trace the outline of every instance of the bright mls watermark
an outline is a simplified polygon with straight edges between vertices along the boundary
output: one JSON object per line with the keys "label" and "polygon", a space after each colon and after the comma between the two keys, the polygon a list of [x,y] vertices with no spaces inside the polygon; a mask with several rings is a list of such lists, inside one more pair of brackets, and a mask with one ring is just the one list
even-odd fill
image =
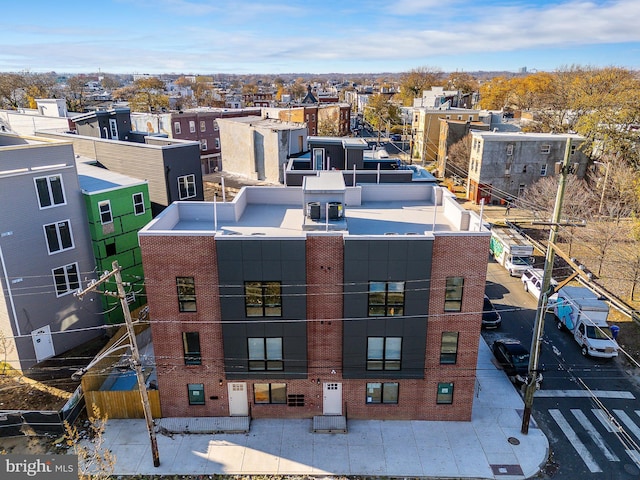
{"label": "bright mls watermark", "polygon": [[0,455],[0,479],[5,480],[78,480],[78,455],[14,455]]}

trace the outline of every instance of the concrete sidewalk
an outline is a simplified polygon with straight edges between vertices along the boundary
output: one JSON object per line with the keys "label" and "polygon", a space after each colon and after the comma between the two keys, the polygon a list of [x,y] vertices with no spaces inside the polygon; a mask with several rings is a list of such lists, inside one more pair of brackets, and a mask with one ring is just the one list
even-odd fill
{"label": "concrete sidewalk", "polygon": [[153,467],[149,438],[144,420],[109,420],[104,434],[105,444],[116,456],[114,475],[141,474],[181,474],[185,475],[220,474],[343,475],[449,478],[523,479],[536,475],[548,457],[548,441],[532,420],[528,435],[521,435],[520,430],[523,401],[504,373],[494,366],[490,350],[481,337],[478,362],[476,395],[471,422],[384,421],[374,420],[348,420],[348,434],[312,434],[312,420],[257,419],[251,421],[250,432],[246,434],[189,434],[157,435],[160,467]]}

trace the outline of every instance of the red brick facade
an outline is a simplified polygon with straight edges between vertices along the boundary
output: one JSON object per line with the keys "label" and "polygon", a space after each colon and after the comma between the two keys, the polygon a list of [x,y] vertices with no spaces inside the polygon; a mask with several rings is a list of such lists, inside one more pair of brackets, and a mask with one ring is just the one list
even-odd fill
{"label": "red brick facade", "polygon": [[[251,417],[306,418],[323,413],[323,383],[336,381],[342,385],[343,414],[351,418],[404,419],[470,421],[475,385],[475,373],[480,332],[480,313],[484,294],[489,236],[471,236],[468,232],[463,235],[442,235],[434,238],[424,371],[424,379],[343,379],[342,372],[343,345],[343,302],[348,300],[343,294],[344,241],[341,234],[308,234],[306,239],[307,379],[293,379],[245,380]],[[215,238],[208,236],[141,236],[154,348],[158,370],[158,383],[163,416],[227,416],[229,411],[224,363],[225,355],[247,355],[243,352],[224,352],[218,280]],[[304,406],[256,405],[253,400],[253,383],[287,383],[287,394],[304,395]],[[367,382],[397,382],[399,386],[398,404],[366,404]],[[464,292],[461,313],[444,314],[444,297],[446,277],[464,276]],[[193,276],[195,281],[197,312],[183,313],[178,311],[176,280],[177,276]],[[181,333],[196,331],[200,334],[202,365],[185,366]],[[459,332],[457,362],[451,365],[440,365],[441,332]],[[191,383],[204,383],[205,405],[189,405],[186,386]],[[439,382],[454,383],[453,403],[440,405],[436,401]]]}

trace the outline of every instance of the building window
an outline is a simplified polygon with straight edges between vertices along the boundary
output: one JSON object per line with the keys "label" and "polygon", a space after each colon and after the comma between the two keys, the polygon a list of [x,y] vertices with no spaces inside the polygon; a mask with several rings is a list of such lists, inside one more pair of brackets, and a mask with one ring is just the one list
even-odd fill
{"label": "building window", "polygon": [[520,196],[523,194],[526,187],[525,188],[525,184],[519,184],[518,191],[517,195]]}
{"label": "building window", "polygon": [[54,175],[46,177],[40,177],[34,179],[38,197],[40,209],[48,208],[53,206],[66,204],[66,203],[62,179],[61,175]]}
{"label": "building window", "polygon": [[271,338],[261,338],[248,338],[248,346],[249,370],[256,371],[279,371],[283,370],[283,347],[282,349],[283,340],[281,337]]}
{"label": "building window", "polygon": [[367,337],[367,370],[401,370],[401,353],[402,337]]}
{"label": "building window", "polygon": [[506,154],[509,155],[513,155],[514,145],[512,144],[508,144],[506,147]]}
{"label": "building window", "polygon": [[213,123],[213,127],[214,131],[218,131],[219,127],[218,126],[217,120],[214,120]]}
{"label": "building window", "polygon": [[366,388],[366,404],[398,404],[398,396],[399,384],[394,382],[388,383],[367,383]]}
{"label": "building window", "polygon": [[447,277],[446,282],[444,311],[449,312],[459,312],[462,308],[462,302],[464,279],[463,277]]}
{"label": "building window", "polygon": [[304,398],[304,394],[288,394],[287,397],[287,405],[290,407],[304,407],[305,405]]}
{"label": "building window", "polygon": [[58,222],[52,224],[44,225],[44,230],[49,253],[50,254],[67,250],[74,248],[72,233],[69,219],[64,221]]}
{"label": "building window", "polygon": [[522,173],[526,173],[527,171],[527,165],[523,165],[522,169]]}
{"label": "building window", "polygon": [[458,340],[459,332],[442,332],[441,341],[440,364],[455,364],[457,360]]}
{"label": "building window", "polygon": [[177,292],[180,312],[196,312],[196,301],[194,277],[176,277]]}
{"label": "building window", "polygon": [[102,225],[108,224],[113,222],[113,218],[110,204],[110,200],[105,200],[107,201],[102,201],[98,203],[99,211]]}
{"label": "building window", "polygon": [[315,114],[312,114],[311,116],[311,120],[314,121],[315,121]]}
{"label": "building window", "polygon": [[178,177],[178,181],[179,199],[182,200],[195,197],[196,195],[195,175],[193,174]]}
{"label": "building window", "polygon": [[184,359],[185,365],[201,365],[201,354],[200,345],[199,332],[183,332],[182,336],[184,355]]}
{"label": "building window", "polygon": [[550,145],[542,145],[540,149],[540,153],[543,154],[549,154],[550,152]]}
{"label": "building window", "polygon": [[404,313],[404,292],[405,286],[404,282],[381,282],[371,281],[369,284],[368,310],[369,316],[402,316]]}
{"label": "building window", "polygon": [[115,241],[109,243],[105,243],[105,252],[107,257],[113,256],[117,253]]}
{"label": "building window", "polygon": [[56,268],[52,270],[56,291],[56,296],[59,297],[66,295],[72,292],[77,291],[80,287],[80,281],[79,279],[78,264],[76,263],[71,264]]}
{"label": "building window", "polygon": [[215,149],[220,149],[220,140],[219,138],[215,138]]}
{"label": "building window", "polygon": [[180,122],[176,122],[178,121],[174,122],[174,131],[176,135],[180,135],[181,133],[181,126]]}
{"label": "building window", "polygon": [[448,383],[438,383],[437,397],[436,404],[453,404],[453,392],[454,384],[450,382]]}
{"label": "building window", "polygon": [[272,317],[281,316],[282,314],[281,283],[276,281],[269,281],[267,282],[245,282],[245,308],[247,317]]}
{"label": "building window", "polygon": [[254,384],[254,404],[287,404],[286,384],[282,383],[267,383],[265,384]]}
{"label": "building window", "polygon": [[547,170],[547,166],[546,164],[542,164],[540,170],[540,176],[546,176]]}
{"label": "building window", "polygon": [[141,215],[145,213],[144,197],[143,193],[139,192],[132,195],[134,210],[134,212],[136,216]]}
{"label": "building window", "polygon": [[206,132],[206,122],[203,120],[201,120],[200,123],[200,131],[202,132]]}
{"label": "building window", "polygon": [[505,176],[509,176],[510,174],[511,169],[511,165],[510,163],[506,163],[505,168]]}
{"label": "building window", "polygon": [[207,150],[207,139],[201,139],[201,150],[203,151]]}
{"label": "building window", "polygon": [[458,115],[458,118],[456,119],[461,120],[463,119],[463,116],[462,115]]}
{"label": "building window", "polygon": [[190,122],[189,120],[189,127],[190,133],[196,133],[196,128],[195,121],[191,120]]}
{"label": "building window", "polygon": [[309,114],[306,114],[305,117],[306,121],[309,122]]}
{"label": "building window", "polygon": [[577,145],[571,145],[570,154],[573,155],[575,154],[577,147]]}
{"label": "building window", "polygon": [[204,405],[205,403],[204,388],[204,384],[188,384],[188,396],[190,405]]}

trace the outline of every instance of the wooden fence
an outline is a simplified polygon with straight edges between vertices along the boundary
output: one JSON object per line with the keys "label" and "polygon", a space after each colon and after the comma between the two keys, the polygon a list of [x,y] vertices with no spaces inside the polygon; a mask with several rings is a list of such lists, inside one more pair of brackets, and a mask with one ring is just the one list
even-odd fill
{"label": "wooden fence", "polygon": [[[85,399],[87,406],[95,405],[99,407],[100,412],[107,414],[108,418],[144,418],[144,413],[140,393],[137,387],[135,390],[121,391],[93,391],[85,392]],[[158,390],[148,390],[148,396],[153,418],[161,418],[161,413]]]}

